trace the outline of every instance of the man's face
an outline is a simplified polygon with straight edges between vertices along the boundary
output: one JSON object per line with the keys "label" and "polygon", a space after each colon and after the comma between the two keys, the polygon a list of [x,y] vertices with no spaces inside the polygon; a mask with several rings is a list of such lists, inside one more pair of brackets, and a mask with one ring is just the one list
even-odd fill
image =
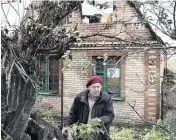
{"label": "man's face", "polygon": [[100,83],[96,83],[94,84],[93,84],[88,87],[89,91],[89,94],[93,97],[97,97],[101,94],[100,93],[102,87]]}

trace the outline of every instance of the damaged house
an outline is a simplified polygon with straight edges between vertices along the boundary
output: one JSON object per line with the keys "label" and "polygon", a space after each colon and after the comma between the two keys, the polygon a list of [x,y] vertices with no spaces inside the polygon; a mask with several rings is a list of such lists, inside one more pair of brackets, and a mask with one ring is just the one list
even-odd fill
{"label": "damaged house", "polygon": [[69,54],[70,58],[61,59],[59,60],[55,59],[55,56],[49,56],[39,61],[39,67],[42,72],[43,80],[44,85],[38,93],[38,98],[40,101],[35,103],[34,110],[50,109],[54,115],[59,116],[61,115],[61,97],[63,97],[63,113],[65,118],[68,114],[69,110],[76,95],[86,88],[87,79],[92,75],[99,75],[103,80],[103,85],[102,90],[112,96],[113,103],[115,114],[114,122],[133,123],[137,123],[142,122],[141,118],[135,112],[130,105],[140,114],[140,116],[147,120],[152,121],[156,120],[158,115],[160,102],[160,88],[161,82],[160,77],[162,74],[161,54],[158,48],[162,48],[162,43],[147,23],[141,21],[141,14],[135,6],[133,2],[131,2],[120,0],[112,1],[112,8],[108,14],[96,13],[93,15],[88,13],[91,9],[84,13],[85,8],[83,6],[73,12],[65,19],[65,23],[63,26],[67,28],[72,27],[76,25],[79,32],[82,36],[86,36],[86,39],[84,39],[80,42],[72,44]]}

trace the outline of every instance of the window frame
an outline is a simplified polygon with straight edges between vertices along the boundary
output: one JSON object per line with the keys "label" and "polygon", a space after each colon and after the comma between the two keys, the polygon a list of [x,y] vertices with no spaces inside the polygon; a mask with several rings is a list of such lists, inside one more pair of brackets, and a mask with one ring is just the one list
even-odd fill
{"label": "window frame", "polygon": [[[119,80],[120,78],[119,83],[119,88],[120,96],[119,97],[115,97],[111,96],[111,99],[115,101],[122,101],[123,100],[122,97],[122,61],[119,62],[120,68],[119,66],[120,70],[120,75]],[[108,91],[107,86],[107,77],[108,79],[107,72],[107,68],[108,70],[107,64],[105,65],[103,65],[103,71],[102,69],[103,73],[103,77],[102,75],[103,79],[103,85],[102,89],[103,87],[103,92],[106,92],[108,95],[107,89]],[[94,61],[100,56],[92,56],[92,66],[94,65],[95,65],[96,62]],[[120,60],[121,58],[121,56],[117,56],[113,55],[108,57],[119,57]],[[93,68],[93,66],[92,69],[92,75],[99,75],[95,73],[94,74]]]}
{"label": "window frame", "polygon": [[[45,78],[44,83],[44,89],[40,89],[41,88],[43,87],[40,87],[38,91],[37,92],[38,95],[57,95],[59,91],[59,85],[57,90],[49,90],[49,86],[50,84],[49,79],[50,75],[49,71],[50,67],[50,59],[51,61],[50,57],[55,55],[50,55],[46,57],[45,57],[42,59],[39,58],[38,63],[38,68],[41,73],[40,68],[41,70],[40,62],[43,61],[44,61],[45,65],[44,66],[44,70],[46,73],[44,75]],[[58,70],[59,68],[59,60],[56,59],[56,63],[58,63]],[[58,78],[58,82],[59,82],[59,70],[57,74]],[[56,83],[58,84],[60,83]]]}

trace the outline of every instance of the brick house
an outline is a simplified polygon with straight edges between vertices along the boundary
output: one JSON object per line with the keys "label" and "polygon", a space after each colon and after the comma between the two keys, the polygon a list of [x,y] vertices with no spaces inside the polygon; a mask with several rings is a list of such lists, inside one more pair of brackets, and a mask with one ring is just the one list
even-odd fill
{"label": "brick house", "polygon": [[[76,24],[79,32],[84,35],[91,35],[80,44],[80,43],[73,44],[70,50],[72,58],[69,63],[71,67],[64,70],[62,75],[62,69],[64,65],[68,63],[68,60],[55,60],[53,56],[48,57],[40,63],[41,68],[44,72],[45,88],[39,92],[38,98],[39,102],[37,101],[33,110],[47,108],[51,109],[54,115],[60,116],[61,112],[61,96],[63,95],[63,109],[64,116],[67,116],[74,98],[78,93],[86,88],[85,86],[88,78],[92,75],[100,75],[103,80],[103,91],[107,92],[112,97],[115,114],[114,122],[134,123],[143,122],[128,104],[135,105],[135,109],[141,116],[147,120],[156,120],[158,114],[160,102],[160,77],[162,73],[161,70],[161,55],[159,49],[161,45],[160,41],[157,41],[157,36],[147,24],[140,22],[140,12],[135,7],[133,3],[119,0],[112,2],[115,6],[110,20],[90,21],[90,16],[86,16],[81,14],[80,10],[74,11],[67,19],[67,23],[63,27],[70,27]],[[141,43],[130,43],[131,37],[135,42],[138,37]],[[89,23],[83,23],[83,16],[89,20]],[[98,34],[95,36],[90,36],[94,33]],[[105,62],[103,58],[107,58]],[[109,36],[115,36],[113,38]]]}

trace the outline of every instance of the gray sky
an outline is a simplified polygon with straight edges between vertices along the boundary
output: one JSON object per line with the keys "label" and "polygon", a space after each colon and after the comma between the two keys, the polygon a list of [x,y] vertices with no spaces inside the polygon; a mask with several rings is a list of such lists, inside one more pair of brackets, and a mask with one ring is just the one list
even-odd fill
{"label": "gray sky", "polygon": [[[26,10],[23,9],[25,8],[30,4],[32,0],[20,0],[22,1],[20,4],[19,0],[16,1],[18,2],[14,2],[10,4],[12,5],[8,4],[2,4],[1,7],[1,26],[5,26],[6,24],[5,15],[4,17],[4,12],[6,13],[7,17],[8,20],[11,26],[15,25],[19,25],[20,22],[26,11]],[[2,0],[0,1],[4,1],[6,0]],[[3,10],[2,8],[3,5]]]}

